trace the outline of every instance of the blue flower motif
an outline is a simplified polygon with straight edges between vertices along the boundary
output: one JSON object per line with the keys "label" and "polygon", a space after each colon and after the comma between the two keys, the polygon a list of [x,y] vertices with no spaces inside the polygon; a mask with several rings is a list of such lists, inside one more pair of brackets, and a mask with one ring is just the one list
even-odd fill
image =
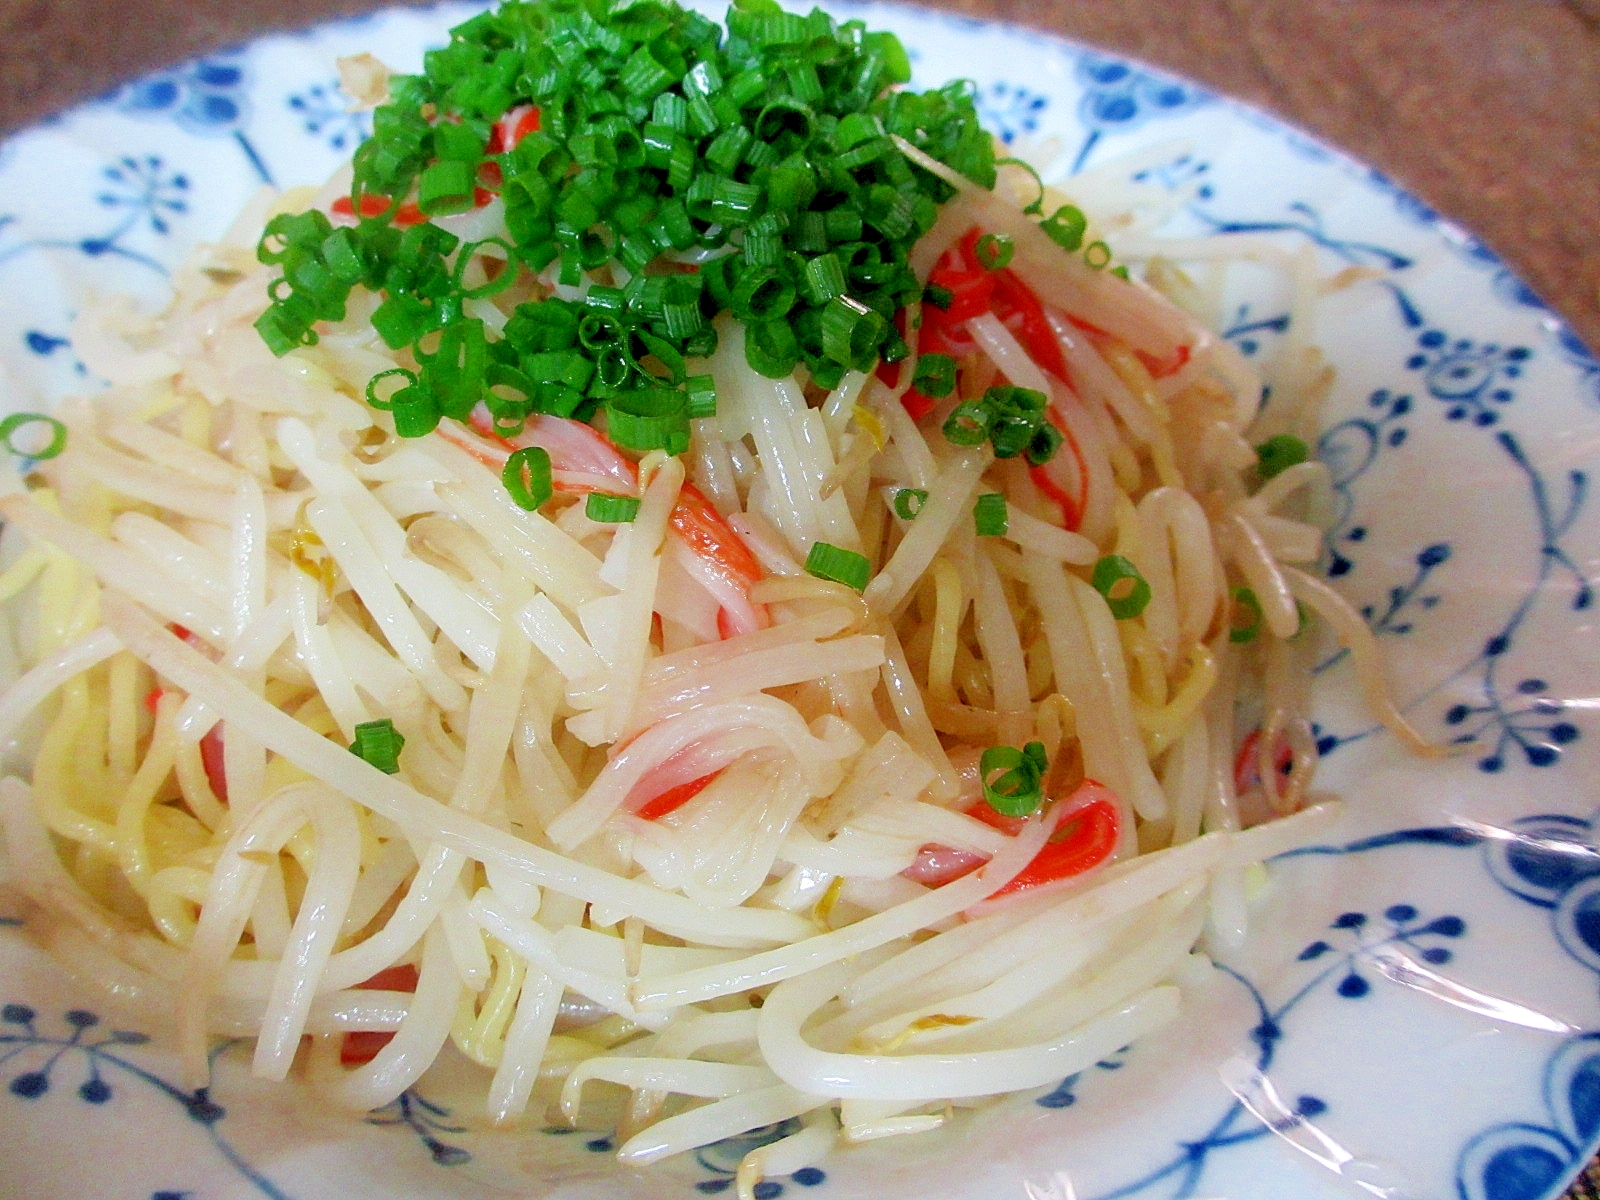
{"label": "blue flower motif", "polygon": [[267,184],[273,183],[272,174],[244,131],[251,116],[249,93],[251,82],[239,54],[227,53],[195,60],[129,84],[109,98],[115,110],[141,119],[170,120],[192,135],[229,137],[236,143],[257,175]]}
{"label": "blue flower motif", "polygon": [[1213,197],[1213,189],[1210,183],[1205,181],[1212,169],[1212,163],[1186,152],[1135,173],[1132,178],[1137,182],[1157,185],[1171,192],[1183,187],[1193,186],[1193,193],[1198,199],[1205,200]]}
{"label": "blue flower motif", "polygon": [[[1459,916],[1449,914],[1425,921],[1416,906],[1398,902],[1384,909],[1382,915],[1387,931],[1373,932],[1368,914],[1354,911],[1341,914],[1328,927],[1344,936],[1350,947],[1343,952],[1343,962],[1337,970],[1343,975],[1335,987],[1336,994],[1344,999],[1357,1000],[1370,994],[1373,986],[1360,969],[1378,951],[1401,946],[1415,953],[1424,962],[1436,967],[1448,963],[1453,953],[1433,939],[1456,939],[1465,935],[1468,926]],[[1337,952],[1335,946],[1325,939],[1318,939],[1307,945],[1298,955],[1298,961],[1309,962]]]}
{"label": "blue flower motif", "polygon": [[114,239],[142,221],[147,222],[152,231],[163,236],[170,232],[169,216],[187,213],[190,182],[185,174],[168,172],[161,158],[154,155],[139,158],[124,156],[102,170],[102,176],[108,186],[94,198],[104,207],[127,210],[128,220],[115,234],[99,239],[87,239],[81,247],[93,257],[97,248],[109,249]]}
{"label": "blue flower motif", "polygon": [[1524,1121],[1501,1124],[1481,1132],[1465,1146],[1457,1160],[1457,1189],[1463,1200],[1515,1200],[1520,1197],[1552,1194],[1573,1172],[1600,1131],[1600,1035],[1591,1032],[1575,1036],[1562,1044],[1546,1065],[1543,1091],[1549,1125],[1539,1125]]}
{"label": "blue flower motif", "polygon": [[1518,377],[1532,352],[1523,346],[1503,347],[1495,343],[1477,343],[1467,339],[1450,339],[1441,329],[1427,328],[1417,337],[1417,349],[1406,362],[1407,369],[1421,371],[1429,394],[1447,405],[1446,415],[1449,420],[1469,419],[1478,426],[1491,426],[1500,419],[1495,407],[1510,403],[1515,396],[1506,383]]}
{"label": "blue flower motif", "polygon": [[[695,1153],[695,1159],[711,1176],[695,1183],[695,1191],[705,1195],[716,1195],[731,1189],[735,1182],[738,1165],[748,1153],[799,1131],[803,1126],[796,1117],[784,1121],[750,1130],[704,1147]],[[805,1167],[786,1177],[790,1182],[806,1188],[819,1186],[827,1177],[824,1171],[815,1167]],[[753,1190],[756,1200],[773,1200],[785,1194],[786,1189],[783,1182],[775,1178],[767,1178],[756,1184]]]}
{"label": "blue flower motif", "polygon": [[[1476,741],[1492,726],[1500,731],[1494,748],[1478,762],[1479,769],[1495,774],[1504,768],[1506,751],[1511,743],[1518,746],[1531,767],[1549,767],[1559,761],[1562,747],[1577,740],[1581,731],[1569,720],[1551,719],[1566,711],[1567,703],[1549,694],[1549,687],[1542,679],[1526,678],[1516,684],[1514,693],[1531,699],[1514,708],[1502,703],[1471,705],[1458,702],[1445,713],[1445,723],[1452,726],[1467,726],[1469,721],[1480,719],[1478,724],[1452,739],[1460,745]],[[1503,652],[1503,647],[1492,645],[1489,649]]]}
{"label": "blue flower motif", "polygon": [[1290,321],[1289,314],[1283,313],[1268,317],[1254,317],[1249,304],[1241,304],[1237,307],[1233,320],[1220,336],[1234,343],[1241,354],[1247,357],[1254,356],[1259,349],[1262,336],[1269,333],[1280,334],[1287,330]]}
{"label": "blue flower motif", "polygon": [[370,114],[349,109],[336,80],[313,85],[304,91],[290,95],[287,101],[288,107],[300,116],[307,133],[324,139],[332,150],[341,151],[353,146],[365,137],[370,127]]}
{"label": "blue flower motif", "polygon": [[404,1126],[412,1130],[427,1149],[434,1162],[442,1166],[455,1166],[472,1160],[471,1152],[462,1147],[450,1144],[437,1135],[442,1133],[457,1134],[466,1132],[466,1126],[451,1123],[452,1113],[450,1109],[426,1099],[411,1088],[388,1104],[369,1113],[366,1119],[368,1124],[380,1126]]}
{"label": "blue flower motif", "polygon": [[[55,1035],[40,1027],[38,1011],[26,1003],[8,1003],[0,1008],[0,1066],[15,1072],[6,1083],[7,1093],[21,1100],[38,1101],[49,1095],[75,1062],[84,1072],[74,1090],[79,1101],[97,1108],[110,1105],[136,1084],[175,1103],[203,1132],[218,1153],[263,1200],[289,1200],[285,1193],[241,1156],[219,1129],[228,1111],[210,1097],[207,1086],[186,1091],[119,1052],[121,1048],[147,1045],[149,1036],[139,1031],[106,1028],[98,1015],[81,1007],[64,1011],[59,1022],[67,1032]],[[188,1193],[167,1190],[152,1193],[152,1200],[182,1200]]]}
{"label": "blue flower motif", "polygon": [[1152,117],[1172,115],[1195,108],[1210,99],[1210,94],[1189,83],[1137,69],[1122,59],[1090,54],[1079,60],[1076,75],[1086,90],[1079,106],[1080,119],[1093,131],[1112,132],[1136,128]]}
{"label": "blue flower motif", "polygon": [[1080,170],[1100,136],[1134,130],[1150,119],[1182,114],[1210,101],[1211,95],[1192,84],[1139,69],[1122,59],[1089,53],[1078,59],[1075,75],[1085,90],[1078,104],[1078,117],[1089,133],[1075,159],[1072,171]]}
{"label": "blue flower motif", "polygon": [[[1048,1108],[1064,1108],[1073,1105],[1077,1100],[1075,1089],[1084,1076],[1085,1071],[1080,1071],[1066,1077],[1054,1088],[1034,1101],[1038,1106]],[[1093,1065],[1099,1070],[1108,1072],[1119,1070],[1125,1065],[1124,1057],[1130,1047],[1124,1046],[1113,1054],[1104,1059],[1098,1061]]]}
{"label": "blue flower motif", "polygon": [[1367,400],[1371,415],[1347,419],[1324,432],[1318,442],[1317,457],[1330,469],[1337,507],[1336,516],[1326,536],[1329,552],[1328,575],[1335,577],[1348,575],[1356,564],[1341,548],[1344,543],[1360,543],[1369,533],[1368,526],[1355,523],[1355,484],[1374,464],[1384,449],[1397,449],[1405,444],[1408,434],[1406,419],[1412,412],[1412,397],[1381,388],[1373,391]]}
{"label": "blue flower motif", "polygon": [[128,84],[115,95],[113,102],[119,111],[138,117],[172,119],[188,132],[205,135],[232,134],[241,128],[249,116],[248,77],[237,55],[223,54],[195,60],[172,69]]}
{"label": "blue flower motif", "polygon": [[1049,98],[1027,88],[1001,80],[981,89],[975,97],[975,103],[985,126],[997,132],[1003,142],[1009,145],[1018,135],[1031,135],[1037,131],[1041,116],[1049,103]]}

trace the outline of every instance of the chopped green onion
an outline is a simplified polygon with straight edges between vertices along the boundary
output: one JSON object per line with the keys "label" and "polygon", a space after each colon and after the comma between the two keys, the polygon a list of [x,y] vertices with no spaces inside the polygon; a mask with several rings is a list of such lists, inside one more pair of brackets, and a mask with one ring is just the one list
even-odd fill
{"label": "chopped green onion", "polygon": [[893,499],[893,508],[897,516],[906,521],[915,519],[928,498],[929,493],[923,489],[903,488],[896,492]]}
{"label": "chopped green onion", "polygon": [[1112,252],[1108,244],[1100,239],[1089,244],[1083,251],[1083,258],[1086,265],[1096,270],[1102,269],[1111,263]]}
{"label": "chopped green onion", "polygon": [[1072,205],[1063,205],[1053,214],[1040,223],[1043,230],[1055,243],[1069,252],[1075,252],[1082,246],[1087,227],[1087,218],[1082,210]]}
{"label": "chopped green onion", "polygon": [[1028,446],[1025,453],[1030,463],[1035,466],[1043,465],[1052,459],[1063,440],[1063,434],[1054,424],[1047,420],[1040,424]]}
{"label": "chopped green onion", "polygon": [[1232,589],[1233,606],[1230,614],[1229,641],[1237,644],[1249,643],[1257,637],[1263,623],[1263,611],[1259,601],[1252,589],[1243,586]]}
{"label": "chopped green onion", "polygon": [[977,498],[973,511],[978,536],[1004,536],[1009,528],[1008,511],[1004,495],[1000,493],[985,493]]}
{"label": "chopped green onion", "polygon": [[747,270],[732,291],[730,308],[737,319],[746,324],[759,324],[777,320],[785,315],[795,304],[797,297],[796,289],[774,269]]}
{"label": "chopped green onion", "polygon": [[1043,802],[1043,779],[1048,769],[1048,759],[1043,743],[1028,742],[1022,749],[1004,745],[987,748],[980,757],[980,776],[984,798],[996,812],[1013,817],[1025,817],[1038,810]]}
{"label": "chopped green onion", "polygon": [[812,301],[824,303],[844,294],[846,285],[843,269],[836,255],[825,253],[807,260],[805,268],[805,279]]}
{"label": "chopped green onion", "polygon": [[649,388],[616,394],[607,401],[607,428],[612,440],[621,447],[640,453],[658,449],[672,455],[683,453],[688,447],[690,437],[687,401],[682,392],[659,388]]}
{"label": "chopped green onion", "polygon": [[952,444],[963,446],[977,446],[987,439],[993,410],[983,401],[965,401],[955,408],[943,426],[944,435]]}
{"label": "chopped green onion", "polygon": [[804,565],[805,571],[815,577],[843,584],[859,592],[865,589],[870,578],[870,562],[864,555],[820,541],[813,544]]}
{"label": "chopped green onion", "polygon": [[471,208],[474,196],[475,174],[473,166],[459,160],[447,160],[435,163],[423,172],[418,182],[418,207],[428,215],[462,212]]}
{"label": "chopped green onion", "polygon": [[1045,186],[1037,169],[1029,163],[1022,159],[1013,157],[1004,157],[996,160],[996,167],[1008,165],[1018,167],[1027,173],[1033,180],[1038,189],[1038,196],[1022,210],[1031,215],[1041,214],[1046,191]]}
{"label": "chopped green onion", "polygon": [[1009,266],[1015,251],[1014,241],[1009,235],[986,233],[977,239],[975,250],[977,261],[986,270],[995,271],[1003,269]]}
{"label": "chopped green onion", "polygon": [[611,524],[630,523],[636,519],[641,503],[639,497],[599,492],[590,492],[586,499],[585,514],[592,521]]}
{"label": "chopped green onion", "polygon": [[1001,410],[995,411],[990,428],[990,438],[997,458],[1013,458],[1027,451],[1033,444],[1040,425],[1037,416]]}
{"label": "chopped green onion", "polygon": [[442,418],[438,406],[431,394],[420,386],[409,386],[401,389],[392,396],[390,406],[396,432],[400,437],[420,437],[432,432]]}
{"label": "chopped green onion", "polygon": [[845,367],[863,365],[882,341],[886,323],[879,314],[852,297],[841,295],[830,300],[822,314],[821,326],[823,354]]}
{"label": "chopped green onion", "polygon": [[778,320],[748,326],[746,331],[745,354],[748,365],[759,374],[769,378],[782,378],[788,376],[799,362],[801,350],[792,325],[788,320]]}
{"label": "chopped green onion", "polygon": [[1002,385],[989,388],[981,400],[964,402],[955,409],[944,425],[945,437],[954,444],[972,447],[990,439],[997,458],[1011,458],[1025,453],[1036,466],[1052,457],[1061,439],[1047,418],[1045,396],[1038,390]]}
{"label": "chopped green onion", "polygon": [[388,774],[396,774],[399,770],[398,756],[406,740],[395,728],[390,717],[376,720],[357,724],[354,729],[355,740],[349,747],[350,751],[374,767]]}
{"label": "chopped green onion", "polygon": [[[369,380],[366,390],[366,398],[369,405],[380,411],[391,410],[393,400],[396,394],[408,386],[415,386],[418,382],[417,374],[405,368],[398,367],[378,373]],[[378,385],[388,378],[399,378],[406,382],[385,398],[379,399]]]}
{"label": "chopped green onion", "polygon": [[957,363],[954,357],[947,354],[930,352],[918,358],[912,386],[923,395],[931,399],[941,399],[947,397],[955,388],[957,373]]}
{"label": "chopped green onion", "polygon": [[[724,30],[671,0],[599,5],[533,0],[478,14],[452,31],[449,45],[425,55],[421,74],[397,77],[355,157],[346,226],[317,211],[274,217],[257,249],[275,273],[256,331],[277,356],[316,342],[321,324],[343,320],[355,289],[372,292],[372,326],[392,350],[411,352],[419,369],[368,386],[368,400],[389,410],[401,436],[420,436],[484,403],[503,437],[534,414],[591,415],[605,408],[608,433],[666,449],[687,446],[686,419],[714,412],[714,389],[691,382],[686,361],[714,352],[718,317],[728,309],[743,323],[746,360],[765,376],[784,377],[803,364],[815,385],[833,388],[848,370],[899,361],[911,352],[891,316],[920,300],[950,304],[948,291],[922,287],[909,267],[910,253],[955,189],[912,164],[895,146],[900,138],[987,189],[995,184],[994,142],[981,128],[970,91],[956,86],[922,94],[900,90],[910,62],[899,40],[823,14],[783,14],[765,0],[736,3]],[[431,220],[397,225],[410,198],[427,218],[473,208],[496,175],[506,231],[493,242],[494,278],[468,286],[487,243],[466,245]],[[493,329],[466,315],[468,301],[523,288],[531,273],[548,270],[566,285],[590,286],[583,298],[526,300]],[[520,104],[538,109],[540,127],[490,155],[490,129]],[[662,270],[665,256],[697,249],[731,251],[689,273]],[[930,395],[948,395],[949,366],[931,357],[916,381]],[[672,392],[674,398],[633,413],[628,395]],[[610,269],[630,280],[621,288],[593,284]],[[1004,238],[984,245],[1003,260]]]}
{"label": "chopped green onion", "polygon": [[1037,415],[1044,412],[1046,405],[1046,396],[1038,390],[1008,385],[995,385],[986,390],[984,399],[995,411],[1021,415]]}
{"label": "chopped green onion", "polygon": [[687,412],[691,419],[707,418],[717,416],[717,395],[713,376],[706,374],[689,376],[686,381],[687,389]]}
{"label": "chopped green onion", "polygon": [[1258,462],[1257,467],[1260,477],[1264,480],[1270,479],[1291,467],[1307,461],[1309,457],[1309,448],[1301,438],[1287,434],[1279,434],[1256,446]]}
{"label": "chopped green onion", "polygon": [[1150,586],[1132,561],[1121,555],[1108,555],[1098,560],[1093,570],[1091,580],[1092,585],[1105,599],[1114,618],[1121,620],[1138,617],[1145,609],[1151,598]]}
{"label": "chopped green onion", "polygon": [[501,480],[514,501],[526,511],[536,511],[554,495],[549,453],[541,447],[525,447],[512,452],[503,469]]}
{"label": "chopped green onion", "polygon": [[954,294],[950,289],[940,285],[929,283],[924,287],[923,296],[924,302],[943,311],[947,312],[954,299]]}
{"label": "chopped green onion", "polygon": [[[9,415],[0,421],[0,443],[14,456],[38,460],[44,460],[56,457],[65,449],[67,438],[67,428],[60,420],[45,414],[25,412]],[[35,436],[30,436],[31,447],[19,444],[13,439],[19,431],[31,425],[44,425],[50,432],[49,440],[40,447]]]}

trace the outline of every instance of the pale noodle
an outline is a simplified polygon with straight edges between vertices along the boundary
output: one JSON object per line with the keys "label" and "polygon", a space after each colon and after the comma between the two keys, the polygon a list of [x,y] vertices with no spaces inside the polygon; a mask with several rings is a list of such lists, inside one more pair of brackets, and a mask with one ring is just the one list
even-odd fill
{"label": "pale noodle", "polygon": [[[1007,194],[987,192],[901,144],[959,191],[910,260],[923,280],[972,227],[1012,238],[1015,274],[1046,306],[1032,332],[992,311],[966,320],[956,393],[919,420],[906,407],[913,356],[895,383],[851,371],[832,390],[751,370],[737,323],[719,319],[716,416],[697,419],[687,454],[628,460],[589,425],[537,417],[557,495],[537,513],[518,507],[498,479],[510,447],[459,421],[413,442],[362,400],[369,375],[415,361],[373,337],[367,299],[314,344],[275,359],[253,339],[269,281],[242,239],[206,252],[230,271],[186,270],[163,317],[85,330],[110,390],[67,408],[68,450],[0,508],[31,545],[1,578],[25,669],[0,700],[0,740],[25,767],[0,785],[10,878],[55,921],[45,940],[146,1010],[174,1013],[190,1085],[205,1083],[212,1037],[252,1035],[258,1074],[304,1073],[329,1101],[361,1109],[387,1103],[422,1076],[448,1041],[479,1067],[493,1122],[621,1119],[623,1160],[641,1164],[793,1116],[802,1122],[745,1159],[739,1189],[813,1161],[834,1145],[938,1126],[950,1101],[1039,1087],[1074,1073],[1174,1016],[1198,950],[1244,936],[1244,868],[1313,834],[1329,812],[1302,810],[1316,753],[1305,708],[1314,614],[1349,648],[1372,710],[1420,747],[1386,693],[1371,633],[1330,587],[1294,566],[1318,558],[1328,473],[1306,463],[1263,483],[1251,447],[1265,432],[1312,431],[1325,381],[1305,338],[1315,280],[1304,257],[1258,237],[1139,247],[1174,259],[1256,258],[1290,271],[1297,316],[1270,406],[1245,361],[1162,294],[1063,252]],[[1043,466],[948,440],[943,418],[997,382],[1037,391],[1063,441]],[[1039,743],[1047,815],[1007,823],[982,799],[981,752]],[[860,594],[801,570],[818,541],[864,557],[871,577]],[[405,741],[391,775],[346,750],[361,725],[386,718]],[[518,301],[561,292],[554,265],[471,309],[497,331]],[[1042,882],[1033,872],[1097,820],[1107,834],[1093,862]],[[1094,576],[1110,555],[1133,565],[1150,596],[1133,614]],[[598,489],[640,500],[631,523],[595,521],[580,496]],[[340,1064],[350,1033],[388,1037],[369,1062]],[[456,222],[485,238],[505,219],[498,200]],[[1004,532],[977,531],[974,502],[1001,495]]]}

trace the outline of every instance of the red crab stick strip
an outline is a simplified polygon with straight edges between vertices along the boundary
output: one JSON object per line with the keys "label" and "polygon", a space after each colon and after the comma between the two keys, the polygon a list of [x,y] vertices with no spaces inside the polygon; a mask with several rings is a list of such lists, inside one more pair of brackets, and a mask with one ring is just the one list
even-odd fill
{"label": "red crab stick strip", "polygon": [[[1007,895],[1080,875],[1108,861],[1116,848],[1120,830],[1120,807],[1111,791],[1094,780],[1086,780],[1051,814],[1055,831],[1027,866],[994,895]],[[963,876],[987,861],[989,857],[934,844],[924,847],[915,863],[904,872],[907,877],[933,887]],[[1023,827],[1025,820],[1000,814],[982,798],[966,810],[968,814],[1014,837]]]}
{"label": "red crab stick strip", "polygon": [[1204,337],[1201,327],[1178,307],[1146,285],[1091,268],[1076,255],[1064,254],[1033,218],[1016,208],[1011,202],[973,184],[898,136],[892,139],[908,158],[953,185],[972,205],[980,225],[989,232],[1011,236],[1017,250],[1009,266],[1043,303],[1118,339],[1149,358],[1158,377],[1186,362],[1188,349]]}
{"label": "red crab stick strip", "polygon": [[1064,254],[1033,219],[986,194],[982,206],[985,229],[1013,237],[1017,249],[1009,268],[1030,288],[1040,301],[1116,338],[1149,359],[1153,374],[1160,376],[1187,361],[1190,346],[1203,337],[1197,323],[1169,300],[1137,280],[1125,280],[1107,271],[1090,269],[1077,256]]}
{"label": "red crab stick strip", "polygon": [[[515,148],[524,138],[540,129],[540,111],[531,105],[520,105],[510,110],[492,127],[486,153],[499,154]],[[388,212],[393,202],[389,197],[369,194],[361,197],[359,213],[350,195],[340,195],[329,205],[332,215],[353,219],[358,216],[369,219],[379,217]],[[480,176],[490,187],[479,186],[474,188],[474,207],[481,208],[490,202],[501,185],[500,169],[497,163],[489,163],[483,168],[489,174]],[[395,212],[391,223],[398,229],[420,224],[428,219],[415,200],[405,200]]]}
{"label": "red crab stick strip", "polygon": [[[559,492],[576,495],[598,492],[636,493],[637,469],[596,429],[581,421],[546,415],[531,416],[515,436],[507,439],[494,433],[490,415],[481,407],[473,413],[471,430],[446,422],[438,426],[438,434],[488,465],[501,469],[513,451],[530,445],[544,448],[551,458],[553,487]],[[750,588],[764,576],[757,559],[706,497],[691,484],[685,482],[669,520],[673,533],[692,552],[683,559],[685,568],[720,604],[718,627],[724,637],[765,628],[769,622],[765,608],[749,599]]]}
{"label": "red crab stick strip", "polygon": [[486,152],[491,154],[502,153],[515,148],[525,137],[541,129],[540,110],[534,106],[525,104],[512,107],[492,128]]}
{"label": "red crab stick strip", "polygon": [[[393,1032],[365,1030],[347,1033],[341,1041],[340,1060],[344,1066],[359,1066],[371,1062],[394,1037]],[[356,985],[358,989],[414,993],[417,987],[418,969],[410,964],[400,964],[386,968],[360,984]]]}

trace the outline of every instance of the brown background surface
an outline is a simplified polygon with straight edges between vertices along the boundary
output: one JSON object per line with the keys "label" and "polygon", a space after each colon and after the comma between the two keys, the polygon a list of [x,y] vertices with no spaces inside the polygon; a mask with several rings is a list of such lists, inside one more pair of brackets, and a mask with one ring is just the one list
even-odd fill
{"label": "brown background surface", "polygon": [[[1266,108],[1320,135],[1393,176],[1441,212],[1476,232],[1577,329],[1591,348],[1600,348],[1600,0],[940,0],[930,5],[1041,28],[1135,56]],[[0,0],[0,134],[151,69],[273,29],[293,28],[381,6],[378,0]],[[1600,1200],[1600,1188],[1581,1182],[1572,1196]]]}

